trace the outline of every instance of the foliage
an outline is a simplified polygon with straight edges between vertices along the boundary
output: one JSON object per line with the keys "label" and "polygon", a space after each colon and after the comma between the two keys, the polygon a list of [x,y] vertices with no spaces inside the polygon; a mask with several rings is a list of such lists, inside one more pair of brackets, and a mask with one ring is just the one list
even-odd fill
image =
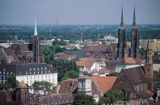
{"label": "foliage", "polygon": [[77,78],[79,75],[80,74],[76,71],[72,71],[74,70],[70,71],[69,71],[64,74],[64,79],[73,78]]}
{"label": "foliage", "polygon": [[117,76],[119,74],[115,72],[112,72],[108,75],[111,76]]}
{"label": "foliage", "polygon": [[[77,67],[75,63],[76,62],[72,60],[68,61],[70,60],[53,60],[52,64],[55,69],[56,71],[57,69],[58,75],[58,79],[60,80],[64,78],[65,73],[69,72],[67,71],[73,71],[77,72],[78,71]],[[72,72],[69,74],[74,73]],[[67,77],[67,74],[66,75]]]}
{"label": "foliage", "polygon": [[83,72],[83,75],[92,76],[91,73],[85,72]]}
{"label": "foliage", "polygon": [[[41,39],[48,39],[57,38],[69,40],[75,41],[76,40],[80,40],[80,36],[84,39],[88,39],[97,40],[98,36],[97,36],[99,33],[99,38],[103,38],[104,35],[108,34],[112,34],[112,35],[117,37],[117,29],[118,25],[101,25],[83,26],[73,26],[75,25],[65,26],[62,25],[58,27],[54,26],[42,26],[38,27],[38,33]],[[13,40],[15,36],[16,34],[19,40],[20,39],[26,40],[31,42],[31,36],[33,36],[33,30],[34,26],[0,26],[0,36],[1,34],[0,40],[3,42],[7,40]],[[160,32],[159,25],[138,25],[139,34],[140,38],[146,39],[151,38],[158,38],[159,32]],[[131,38],[130,33],[130,25],[126,25],[126,39],[128,40]],[[87,27],[89,28],[86,28]]]}
{"label": "foliage", "polygon": [[96,105],[96,103],[92,96],[87,95],[83,93],[78,93],[75,95],[74,102],[73,104],[76,105]]}
{"label": "foliage", "polygon": [[128,98],[124,96],[123,92],[117,91],[109,91],[105,93],[103,98],[99,101],[99,105],[102,105],[104,103],[107,105],[108,104],[112,104],[116,101],[126,101],[127,99]]}
{"label": "foliage", "polygon": [[139,52],[141,55],[145,55],[145,51],[144,48],[140,48],[139,51]]}
{"label": "foliage", "polygon": [[[66,75],[66,78],[70,78],[77,77],[78,73],[77,67],[75,63],[75,61],[71,60],[55,60],[54,58],[54,54],[56,54],[56,53],[65,51],[65,50],[64,48],[60,48],[60,46],[58,45],[54,45],[56,46],[50,45],[52,46],[47,46],[43,47],[43,55],[44,53],[46,63],[51,64],[52,64],[55,70],[57,70],[58,74],[59,74],[58,79],[60,80],[64,78],[64,75]],[[68,72],[68,71],[72,71],[72,72]],[[73,72],[74,70],[76,72]]]}
{"label": "foliage", "polygon": [[8,76],[7,79],[6,85],[7,85],[11,88],[16,88],[17,86],[16,76],[13,74],[12,74]]}
{"label": "foliage", "polygon": [[43,49],[43,53],[45,58],[45,62],[48,64],[51,64],[54,59],[54,54],[60,52],[62,52],[66,49],[63,48],[59,48],[61,47],[58,45],[54,45],[56,46],[50,45],[52,46],[44,46]]}
{"label": "foliage", "polygon": [[53,85],[49,82],[45,81],[42,81],[38,82],[40,81],[36,81],[33,83],[33,87],[36,88],[44,88],[49,91],[51,91],[51,86]]}
{"label": "foliage", "polygon": [[6,88],[6,89],[10,88],[14,88],[13,89],[17,87],[17,85],[16,76],[13,74],[12,74],[8,76],[7,75],[6,82],[5,84],[0,84],[0,89]]}

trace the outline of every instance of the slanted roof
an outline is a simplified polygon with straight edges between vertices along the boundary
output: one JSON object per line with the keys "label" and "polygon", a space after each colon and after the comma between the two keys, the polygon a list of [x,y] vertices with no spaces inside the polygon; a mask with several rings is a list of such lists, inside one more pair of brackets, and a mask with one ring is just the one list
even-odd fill
{"label": "slanted roof", "polygon": [[33,102],[35,102],[39,105],[43,105],[41,104],[45,105],[49,105],[47,104],[49,103],[53,105],[68,105],[72,104],[74,99],[74,95],[72,94],[53,94],[49,95],[36,97],[32,97]]}
{"label": "slanted roof", "polygon": [[80,67],[84,67],[89,68],[93,65],[93,62],[87,61],[76,61],[76,65]]}
{"label": "slanted roof", "polygon": [[60,94],[65,93],[71,93],[72,94],[77,90],[78,86],[78,79],[77,78],[75,79],[70,79],[64,80],[60,82],[60,87],[59,92]]}
{"label": "slanted roof", "polygon": [[101,92],[101,93],[105,94],[104,93],[111,89],[113,85],[117,78],[116,76],[91,76],[92,81],[94,81],[97,85],[99,89]]}
{"label": "slanted roof", "polygon": [[134,67],[136,68],[131,68],[123,70],[128,79],[132,85],[135,85],[141,83],[147,82],[147,81],[144,75],[143,68],[141,67]]}
{"label": "slanted roof", "polygon": [[6,75],[12,74],[19,75],[29,75],[38,74],[42,74],[55,73],[56,71],[46,64],[44,63],[38,63],[40,64],[34,63],[32,63],[27,64],[6,64],[0,65],[0,76],[1,74]]}
{"label": "slanted roof", "polygon": [[134,58],[130,57],[124,57],[124,63],[126,64],[127,63],[131,64],[132,63],[136,63],[136,60]]}

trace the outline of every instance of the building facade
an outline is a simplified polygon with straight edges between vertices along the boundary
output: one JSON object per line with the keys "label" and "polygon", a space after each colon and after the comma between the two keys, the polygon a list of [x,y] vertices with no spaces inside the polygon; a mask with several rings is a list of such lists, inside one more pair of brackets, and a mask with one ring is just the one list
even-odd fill
{"label": "building facade", "polygon": [[57,86],[58,82],[57,78],[58,74],[50,67],[46,64],[8,64],[4,65],[0,65],[0,83],[4,84],[6,82],[6,78],[10,75],[14,74],[16,76],[16,80],[19,82],[23,82],[22,81],[26,84],[28,84],[28,86],[32,86],[32,84],[36,81],[46,81],[52,83],[53,86]]}

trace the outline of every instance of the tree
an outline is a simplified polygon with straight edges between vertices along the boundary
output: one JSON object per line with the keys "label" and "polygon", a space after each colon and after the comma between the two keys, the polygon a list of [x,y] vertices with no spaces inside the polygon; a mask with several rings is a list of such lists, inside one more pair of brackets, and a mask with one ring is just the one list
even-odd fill
{"label": "tree", "polygon": [[[127,100],[127,96],[124,96],[124,93],[119,91],[113,90],[115,91],[109,91],[105,93],[103,98],[101,98],[100,102],[99,100],[99,105],[106,104],[107,105],[108,104],[112,104],[117,101],[126,101]],[[122,89],[122,91],[123,91],[123,90]]]}
{"label": "tree", "polygon": [[73,104],[76,105],[96,105],[96,103],[92,96],[87,95],[83,93],[78,93],[75,95],[74,102]]}
{"label": "tree", "polygon": [[12,75],[7,76],[6,80],[7,80],[6,84],[8,88],[16,88],[17,86],[16,76],[14,74],[10,74]]}
{"label": "tree", "polygon": [[[75,63],[76,62],[72,60],[68,61],[70,60],[54,60],[52,64],[55,69],[56,71],[57,69],[58,75],[59,73],[58,80],[62,80],[64,78],[65,74],[66,73],[70,71],[76,71],[74,72],[74,74],[77,74],[75,72],[79,72],[78,71],[78,69]],[[69,72],[71,73],[66,74],[66,76],[71,76],[72,75],[73,77],[72,73],[73,75],[73,72]]]}
{"label": "tree", "polygon": [[51,87],[53,85],[49,82],[45,81],[42,81],[38,82],[40,81],[35,81],[32,86],[35,88],[43,88],[49,91],[51,91]]}
{"label": "tree", "polygon": [[64,79],[73,78],[77,78],[79,75],[78,71],[72,71],[74,70],[70,71],[69,71],[64,74]]}
{"label": "tree", "polygon": [[112,72],[107,76],[117,76],[118,74],[119,73],[113,72]]}
{"label": "tree", "polygon": [[145,55],[145,51],[144,48],[140,48],[139,51],[139,52],[141,55]]}
{"label": "tree", "polygon": [[60,47],[59,45],[54,45],[56,46],[50,45],[52,46],[44,46],[43,48],[43,52],[45,60],[47,64],[52,64],[54,60],[54,56],[56,53],[65,51],[65,49]]}

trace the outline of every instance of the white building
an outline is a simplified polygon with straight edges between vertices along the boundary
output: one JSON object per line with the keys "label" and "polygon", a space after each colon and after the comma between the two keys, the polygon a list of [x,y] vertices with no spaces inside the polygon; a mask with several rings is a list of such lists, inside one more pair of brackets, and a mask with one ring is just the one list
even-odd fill
{"label": "white building", "polygon": [[0,83],[5,83],[6,81],[6,77],[12,74],[15,74],[16,75],[16,79],[19,83],[20,82],[24,81],[25,84],[29,84],[27,85],[30,86],[36,81],[46,81],[52,83],[53,86],[57,86],[58,79],[57,81],[57,79],[58,73],[54,72],[56,71],[54,70],[46,64],[7,64],[3,65],[0,65]]}

